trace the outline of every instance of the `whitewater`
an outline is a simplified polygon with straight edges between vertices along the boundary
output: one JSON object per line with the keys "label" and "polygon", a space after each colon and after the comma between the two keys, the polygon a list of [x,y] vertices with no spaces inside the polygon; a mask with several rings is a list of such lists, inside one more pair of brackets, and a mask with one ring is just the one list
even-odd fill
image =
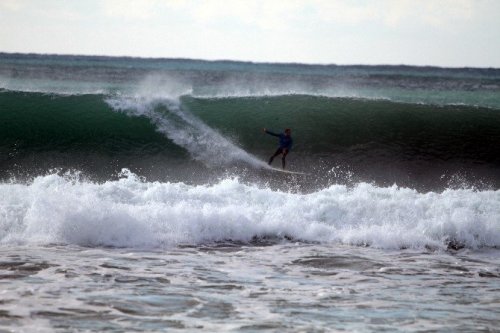
{"label": "whitewater", "polygon": [[[496,331],[500,309],[500,160],[497,147],[500,137],[500,73],[498,69],[457,69],[399,66],[322,66],[295,64],[263,64],[172,59],[147,59],[75,56],[0,54],[0,330],[14,332],[129,331],[309,332],[344,331]],[[272,169],[265,162],[276,148],[275,139],[262,134],[263,126],[278,131],[291,126],[295,144],[286,161],[291,170],[306,174],[285,174]]]}
{"label": "whitewater", "polygon": [[500,246],[500,191],[448,190],[441,193],[419,193],[414,190],[396,187],[382,188],[363,183],[350,188],[340,184],[309,194],[275,191],[265,187],[244,184],[235,179],[225,179],[213,185],[194,186],[181,183],[146,182],[127,170],[123,170],[123,178],[101,184],[80,180],[77,175],[51,175],[38,177],[30,184],[0,184],[2,215],[2,244],[38,245],[65,244],[94,247],[170,248],[177,245],[193,245],[230,241],[246,243],[267,239],[277,242],[288,240],[310,243],[343,244],[391,249],[445,249],[449,245],[474,249]]}

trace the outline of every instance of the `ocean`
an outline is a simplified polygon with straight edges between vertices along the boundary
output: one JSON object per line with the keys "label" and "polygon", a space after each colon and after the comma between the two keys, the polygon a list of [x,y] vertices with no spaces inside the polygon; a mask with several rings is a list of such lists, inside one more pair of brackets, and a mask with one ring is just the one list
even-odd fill
{"label": "ocean", "polygon": [[[0,53],[0,332],[142,331],[282,332],[389,331],[414,332],[440,331],[465,332],[498,330],[500,310],[500,69],[286,64],[169,59]],[[267,161],[277,148],[277,139],[262,132],[263,127],[278,133],[291,127],[294,144],[286,159],[288,174],[268,167]],[[282,166],[278,156],[272,167]]]}

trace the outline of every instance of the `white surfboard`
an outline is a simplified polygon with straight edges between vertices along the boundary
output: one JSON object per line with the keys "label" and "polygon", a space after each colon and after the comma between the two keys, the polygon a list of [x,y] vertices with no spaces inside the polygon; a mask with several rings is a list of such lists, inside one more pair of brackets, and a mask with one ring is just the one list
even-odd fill
{"label": "white surfboard", "polygon": [[268,169],[279,172],[290,174],[304,175],[308,175],[308,173],[301,172],[295,171],[284,170],[282,169],[271,167],[266,168]]}

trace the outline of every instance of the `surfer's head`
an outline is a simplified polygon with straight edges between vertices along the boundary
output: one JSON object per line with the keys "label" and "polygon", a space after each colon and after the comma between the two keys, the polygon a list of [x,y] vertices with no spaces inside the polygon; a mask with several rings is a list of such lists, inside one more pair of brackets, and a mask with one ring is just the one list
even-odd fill
{"label": "surfer's head", "polygon": [[284,131],[285,134],[287,135],[291,135],[291,129],[290,128],[286,128]]}

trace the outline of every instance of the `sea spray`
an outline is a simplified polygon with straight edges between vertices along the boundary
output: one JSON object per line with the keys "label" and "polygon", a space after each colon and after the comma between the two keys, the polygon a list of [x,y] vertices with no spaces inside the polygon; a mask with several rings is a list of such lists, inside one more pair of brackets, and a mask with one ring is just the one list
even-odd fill
{"label": "sea spray", "polygon": [[120,111],[132,116],[143,116],[148,118],[156,127],[159,132],[164,134],[170,139],[178,145],[184,148],[190,153],[192,157],[210,166],[223,166],[237,162],[244,162],[249,164],[254,167],[267,168],[266,164],[239,147],[216,131],[205,124],[186,109],[181,107],[180,101],[176,99],[152,98],[140,98],[111,98],[106,101],[114,110]]}

